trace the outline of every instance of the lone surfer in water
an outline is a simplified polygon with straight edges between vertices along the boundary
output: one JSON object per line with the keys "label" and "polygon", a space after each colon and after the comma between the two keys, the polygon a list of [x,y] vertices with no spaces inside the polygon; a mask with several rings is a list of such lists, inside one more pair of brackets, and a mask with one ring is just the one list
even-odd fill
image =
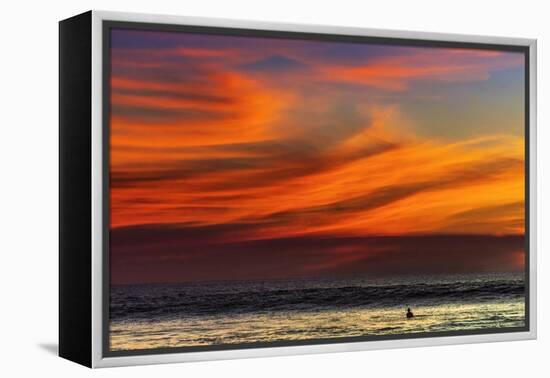
{"label": "lone surfer in water", "polygon": [[410,319],[410,317],[411,319],[414,315],[409,307],[408,309],[407,307],[406,317]]}

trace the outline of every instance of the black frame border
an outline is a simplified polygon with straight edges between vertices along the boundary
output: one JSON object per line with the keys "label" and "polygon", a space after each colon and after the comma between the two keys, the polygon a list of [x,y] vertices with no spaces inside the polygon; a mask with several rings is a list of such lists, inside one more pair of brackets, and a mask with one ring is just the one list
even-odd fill
{"label": "black frame border", "polygon": [[[399,340],[456,336],[481,335],[522,332],[530,332],[530,252],[530,125],[530,47],[521,45],[473,42],[464,42],[408,38],[363,36],[312,32],[281,31],[225,27],[170,24],[108,20],[102,20],[102,29],[102,174],[103,178],[102,209],[103,224],[102,235],[103,244],[102,257],[102,357],[142,356],[147,355],[184,353],[248,349],[286,347],[376,341]],[[377,335],[320,339],[266,342],[183,347],[176,347],[115,351],[110,351],[110,240],[110,114],[111,92],[110,88],[111,58],[111,29],[120,29],[142,31],[156,31],[264,38],[304,40],[351,43],[365,43],[379,45],[437,48],[455,48],[502,51],[523,53],[525,61],[524,98],[525,178],[524,200],[525,204],[525,259],[524,266],[525,288],[525,327],[493,328],[478,330],[427,332],[393,335]]]}
{"label": "black frame border", "polygon": [[92,50],[91,46],[92,34],[92,12],[88,11],[59,22],[59,73],[59,107],[58,111],[59,115],[59,210],[58,291],[59,297],[58,310],[59,314],[58,327],[59,356],[88,367],[92,367],[92,271],[90,263],[92,255],[91,243],[92,239],[92,178],[91,171],[92,143],[91,139],[92,121],[91,117],[92,105]]}

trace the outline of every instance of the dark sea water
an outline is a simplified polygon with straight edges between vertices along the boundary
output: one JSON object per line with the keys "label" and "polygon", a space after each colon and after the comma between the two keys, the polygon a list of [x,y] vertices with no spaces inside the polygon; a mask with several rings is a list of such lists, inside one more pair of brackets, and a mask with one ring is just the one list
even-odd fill
{"label": "dark sea water", "polygon": [[[522,273],[486,273],[476,274],[398,276],[381,278],[371,277],[326,280],[314,279],[276,281],[245,281],[112,286],[111,291],[111,348],[115,350],[237,343],[263,342],[281,340],[315,339],[386,334],[519,327],[524,326],[524,278]],[[416,316],[410,322],[403,316],[407,307],[411,307]]]}

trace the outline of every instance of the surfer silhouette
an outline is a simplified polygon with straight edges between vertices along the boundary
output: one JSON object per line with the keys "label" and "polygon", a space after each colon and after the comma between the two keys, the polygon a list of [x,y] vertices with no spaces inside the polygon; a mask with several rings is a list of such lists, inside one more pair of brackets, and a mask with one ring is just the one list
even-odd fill
{"label": "surfer silhouette", "polygon": [[412,318],[414,315],[409,307],[408,309],[407,307],[406,317],[408,318]]}

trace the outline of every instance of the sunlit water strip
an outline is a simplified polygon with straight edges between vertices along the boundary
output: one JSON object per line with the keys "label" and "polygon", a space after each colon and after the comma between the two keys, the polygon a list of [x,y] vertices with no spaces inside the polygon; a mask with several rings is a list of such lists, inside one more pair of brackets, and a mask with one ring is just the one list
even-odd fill
{"label": "sunlit water strip", "polygon": [[478,303],[429,305],[413,308],[416,317],[409,319],[405,318],[405,309],[401,307],[373,308],[353,308],[337,310],[305,311],[284,311],[256,313],[212,315],[185,317],[167,320],[116,320],[111,322],[110,335],[111,351],[126,350],[215,345],[220,344],[237,344],[316,339],[430,332],[457,331],[520,327],[525,325],[525,307],[523,299],[513,299]]}

